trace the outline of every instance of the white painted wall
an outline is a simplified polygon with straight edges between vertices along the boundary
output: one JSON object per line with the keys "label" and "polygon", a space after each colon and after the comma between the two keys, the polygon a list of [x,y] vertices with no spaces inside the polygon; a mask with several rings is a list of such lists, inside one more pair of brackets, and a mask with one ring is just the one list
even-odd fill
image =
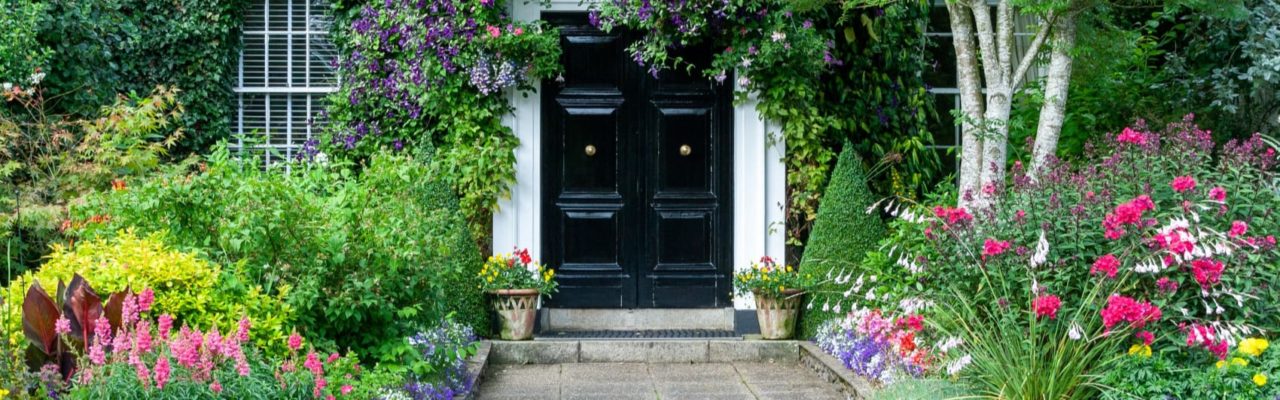
{"label": "white painted wall", "polygon": [[[777,129],[761,118],[756,108],[757,101],[752,97],[745,102],[735,105],[733,118],[734,196],[733,262],[736,271],[748,268],[751,262],[765,255],[785,261],[785,236],[783,206],[785,202],[785,147]],[[506,252],[516,247],[528,248],[535,258],[540,258],[539,252],[542,247],[541,220],[541,106],[540,96],[537,92],[524,96],[512,92],[507,94],[515,109],[515,113],[504,118],[504,124],[512,129],[521,144],[516,150],[516,181],[511,188],[511,197],[500,201],[493,222],[493,252]],[[516,0],[512,6],[512,17],[523,22],[539,20],[541,11],[582,11],[587,6],[578,0],[552,0],[548,8],[542,8],[537,0],[525,1]],[[734,299],[735,309],[754,309],[754,302],[748,297]]]}

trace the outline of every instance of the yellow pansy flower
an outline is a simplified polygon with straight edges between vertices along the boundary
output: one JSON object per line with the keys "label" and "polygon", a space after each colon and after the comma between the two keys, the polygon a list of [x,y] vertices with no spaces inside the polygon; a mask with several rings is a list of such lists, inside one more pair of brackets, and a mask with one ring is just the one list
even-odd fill
{"label": "yellow pansy flower", "polygon": [[1256,357],[1260,355],[1269,347],[1269,343],[1266,339],[1258,338],[1249,338],[1242,341],[1238,346],[1238,350],[1243,353]]}
{"label": "yellow pansy flower", "polygon": [[1266,384],[1267,382],[1267,378],[1264,374],[1260,373],[1256,373],[1252,378],[1252,381],[1258,386],[1262,386]]}
{"label": "yellow pansy flower", "polygon": [[1249,364],[1248,360],[1239,357],[1235,357],[1231,359],[1231,364],[1234,365],[1242,366],[1246,366]]}
{"label": "yellow pansy flower", "polygon": [[1215,366],[1219,369],[1223,368],[1226,366],[1226,362],[1222,360],[1220,360],[1216,362]]}

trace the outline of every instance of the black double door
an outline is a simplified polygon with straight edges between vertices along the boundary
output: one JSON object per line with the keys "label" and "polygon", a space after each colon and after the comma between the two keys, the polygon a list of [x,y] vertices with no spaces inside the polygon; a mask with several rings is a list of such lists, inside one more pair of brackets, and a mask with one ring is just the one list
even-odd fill
{"label": "black double door", "polygon": [[[561,291],[549,300],[552,306],[571,308],[684,308],[729,306],[731,277],[731,170],[732,110],[730,86],[715,84],[697,75],[665,70],[656,79],[624,51],[634,36],[624,33],[606,34],[588,25],[584,14],[544,14],[544,18],[561,29],[563,76],[542,83],[543,259],[556,269]],[[707,49],[688,48],[679,52],[698,66],[711,59]]]}

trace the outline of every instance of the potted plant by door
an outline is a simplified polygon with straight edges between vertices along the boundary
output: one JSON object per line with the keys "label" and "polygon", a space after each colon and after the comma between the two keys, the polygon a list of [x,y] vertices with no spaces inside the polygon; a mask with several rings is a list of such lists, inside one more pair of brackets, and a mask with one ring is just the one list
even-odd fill
{"label": "potted plant by door", "polygon": [[771,257],[765,256],[758,262],[753,262],[750,269],[736,274],[734,282],[735,288],[739,295],[752,294],[754,298],[762,337],[769,340],[788,339],[794,335],[801,300],[806,290],[813,286],[814,282],[811,276],[798,273],[792,266],[778,266]]}
{"label": "potted plant by door", "polygon": [[549,296],[558,290],[554,271],[532,260],[527,249],[521,249],[509,254],[497,254],[488,258],[479,274],[481,288],[486,292],[494,295],[494,307],[499,317],[501,324],[500,338],[504,340],[529,340],[532,336],[539,299],[543,294]]}

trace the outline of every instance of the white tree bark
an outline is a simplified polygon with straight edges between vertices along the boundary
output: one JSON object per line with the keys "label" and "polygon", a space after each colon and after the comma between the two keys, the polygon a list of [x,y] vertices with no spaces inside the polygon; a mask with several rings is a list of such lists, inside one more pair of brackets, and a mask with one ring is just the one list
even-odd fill
{"label": "white tree bark", "polygon": [[979,168],[978,191],[967,193],[975,198],[974,207],[983,208],[990,204],[991,200],[983,192],[985,187],[997,184],[1003,180],[1007,153],[1008,120],[1011,112],[1012,87],[1010,78],[1011,70],[1012,44],[1001,39],[1012,39],[1012,33],[1006,36],[1003,32],[1012,30],[1013,14],[1008,0],[1001,0],[998,6],[997,19],[994,26],[986,0],[969,0],[977,35],[977,39],[982,56],[982,63],[986,85],[986,102],[982,128],[982,162]]}
{"label": "white tree bark", "polygon": [[960,104],[962,113],[961,124],[961,157],[959,182],[960,206],[965,207],[970,206],[965,198],[964,193],[977,193],[980,186],[979,180],[983,161],[981,129],[984,111],[984,103],[982,97],[972,18],[968,5],[961,4],[957,2],[948,2],[947,5],[957,63],[957,87],[960,93]]}
{"label": "white tree bark", "polygon": [[1065,115],[1067,98],[1072,66],[1072,59],[1070,52],[1075,46],[1076,23],[1075,12],[1068,12],[1054,22],[1054,37],[1044,91],[1045,100],[1040,111],[1031,165],[1032,178],[1038,177],[1046,165],[1049,158],[1055,154]]}

